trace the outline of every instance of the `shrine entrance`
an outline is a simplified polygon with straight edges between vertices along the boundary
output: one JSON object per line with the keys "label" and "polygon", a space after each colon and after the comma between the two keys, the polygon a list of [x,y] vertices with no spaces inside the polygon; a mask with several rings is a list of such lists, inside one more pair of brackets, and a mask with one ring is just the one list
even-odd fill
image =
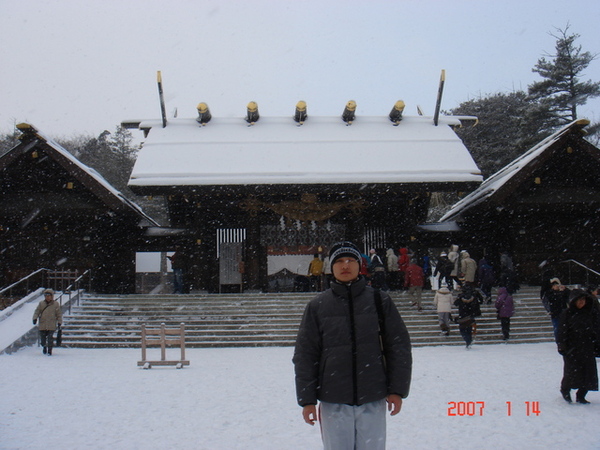
{"label": "shrine entrance", "polygon": [[273,292],[283,292],[304,291],[308,290],[308,266],[316,253],[323,260],[327,256],[329,249],[334,243],[344,239],[346,226],[329,222],[321,224],[315,222],[287,221],[282,217],[279,226],[261,225],[261,244],[266,250],[267,257],[268,291]]}

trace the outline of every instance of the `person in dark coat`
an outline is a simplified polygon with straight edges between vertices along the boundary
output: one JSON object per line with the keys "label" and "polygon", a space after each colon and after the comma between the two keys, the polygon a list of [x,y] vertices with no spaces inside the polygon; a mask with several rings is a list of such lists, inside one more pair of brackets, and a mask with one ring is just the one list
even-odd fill
{"label": "person in dark coat", "polygon": [[542,302],[552,321],[555,340],[557,339],[557,331],[559,322],[559,318],[563,310],[565,310],[568,306],[569,293],[570,293],[569,289],[562,285],[558,278],[554,278],[550,280],[551,282],[551,287],[544,295]]}
{"label": "person in dark coat", "polygon": [[439,278],[438,287],[441,289],[443,280],[447,284],[448,289],[453,290],[453,280],[451,276],[451,273],[455,265],[448,259],[447,253],[441,253],[434,270],[433,276],[436,277],[439,273]]}
{"label": "person in dark coat", "polygon": [[370,261],[371,283],[372,287],[377,289],[381,289],[386,291],[389,290],[386,281],[385,267],[383,262],[381,258],[377,253],[375,249],[371,249],[369,252],[370,256]]}
{"label": "person in dark coat", "polygon": [[171,261],[171,265],[173,272],[173,278],[174,294],[182,294],[186,293],[185,278],[186,274],[185,273],[187,265],[186,257],[181,247],[176,245],[176,249],[173,255],[166,257]]}
{"label": "person in dark coat", "polygon": [[598,391],[598,379],[597,366],[595,357],[600,344],[600,322],[596,313],[593,296],[581,289],[576,289],[571,292],[568,308],[561,313],[558,329],[557,340],[557,350],[563,357],[564,363],[563,376],[560,389],[562,397],[568,402],[572,403],[570,389],[578,389],[576,395],[576,402],[587,405],[586,394],[591,390]]}
{"label": "person in dark coat", "polygon": [[518,281],[517,273],[512,260],[507,251],[502,251],[500,259],[500,268],[499,283],[501,286],[505,286],[510,294],[514,294],[520,289],[520,285]]}
{"label": "person in dark coat", "polygon": [[467,285],[462,290],[453,304],[458,307],[458,317],[456,321],[459,326],[459,330],[466,344],[467,350],[471,347],[473,339],[473,332],[475,324],[475,318],[481,316],[480,304],[482,300],[481,295],[471,286]]}
{"label": "person in dark coat", "polygon": [[497,298],[495,302],[495,307],[497,312],[497,316],[501,323],[501,326],[503,338],[504,341],[508,341],[509,337],[510,329],[510,320],[514,313],[514,303],[512,295],[508,291],[505,286],[498,289],[498,294]]}
{"label": "person in dark coat", "polygon": [[[330,251],[330,259],[334,278],[329,289],[317,295],[306,307],[298,333],[293,358],[296,377],[296,394],[305,422],[312,425],[319,419],[325,448],[358,448],[385,449],[385,403],[393,416],[400,411],[403,399],[409,395],[412,366],[411,344],[407,329],[393,301],[387,293],[373,289],[359,273],[361,255],[355,245],[347,241],[333,246]],[[317,403],[319,403],[319,413],[317,419]]]}
{"label": "person in dark coat", "polygon": [[595,300],[593,303],[597,314],[600,314],[600,301],[599,303],[600,288],[598,285],[592,284],[588,284],[586,287],[586,292],[587,292],[592,295],[593,299]]}
{"label": "person in dark coat", "polygon": [[491,292],[496,280],[495,279],[495,273],[493,268],[486,258],[482,257],[478,264],[477,279],[481,290],[485,296],[485,302],[490,305],[491,302]]}

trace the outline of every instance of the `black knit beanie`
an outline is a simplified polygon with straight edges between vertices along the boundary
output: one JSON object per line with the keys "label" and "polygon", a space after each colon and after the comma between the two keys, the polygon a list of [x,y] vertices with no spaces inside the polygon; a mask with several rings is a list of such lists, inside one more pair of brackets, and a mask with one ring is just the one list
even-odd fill
{"label": "black knit beanie", "polygon": [[341,257],[351,257],[357,260],[357,261],[361,261],[361,256],[360,252],[357,247],[353,243],[348,241],[344,241],[335,244],[331,247],[329,255],[330,263],[332,266],[335,262],[335,261]]}

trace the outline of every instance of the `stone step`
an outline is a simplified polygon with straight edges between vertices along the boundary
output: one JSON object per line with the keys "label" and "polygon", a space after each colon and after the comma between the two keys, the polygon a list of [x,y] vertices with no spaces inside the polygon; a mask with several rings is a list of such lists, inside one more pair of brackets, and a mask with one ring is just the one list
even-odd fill
{"label": "stone step", "polygon": [[[64,318],[63,345],[74,347],[141,347],[141,323],[150,327],[158,327],[162,323],[169,327],[176,327],[185,322],[186,332],[186,347],[267,346],[293,346],[305,305],[314,297],[314,293],[288,293],[284,294],[225,294],[104,296],[88,297],[81,305],[74,307],[69,315]],[[415,346],[434,345],[463,345],[462,340],[455,325],[450,336],[440,336],[436,312],[432,307],[433,292],[427,290],[423,296],[424,311],[417,312],[405,292],[392,292],[391,294],[403,317]],[[511,342],[546,342],[552,340],[552,327],[539,298],[539,288],[525,288],[515,295],[516,313],[511,322]],[[499,322],[495,317],[493,305],[484,304],[482,308],[482,317],[478,318],[478,332],[475,342],[486,343],[502,343]]]}

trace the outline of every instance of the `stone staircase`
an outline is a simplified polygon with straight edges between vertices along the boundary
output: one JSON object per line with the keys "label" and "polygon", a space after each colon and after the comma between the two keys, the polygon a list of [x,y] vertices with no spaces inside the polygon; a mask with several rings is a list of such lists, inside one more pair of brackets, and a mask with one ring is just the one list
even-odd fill
{"label": "stone staircase", "polygon": [[[246,294],[235,294],[93,296],[87,297],[64,318],[63,335],[63,345],[70,347],[106,348],[111,347],[141,347],[141,325],[145,323],[149,327],[159,327],[162,322],[168,327],[178,327],[180,323],[185,323],[186,347],[293,346],[305,304],[313,297],[314,293]],[[391,293],[408,328],[414,346],[449,345],[464,345],[457,326],[453,325],[450,336],[441,336],[433,303],[433,291],[424,292],[423,311],[419,312],[412,306],[405,291]],[[539,299],[539,287],[526,287],[514,296],[516,313],[511,322],[511,343],[552,342],[553,338],[551,323]],[[502,343],[500,327],[493,305],[483,304],[482,315],[477,321],[477,332],[474,344]]]}

